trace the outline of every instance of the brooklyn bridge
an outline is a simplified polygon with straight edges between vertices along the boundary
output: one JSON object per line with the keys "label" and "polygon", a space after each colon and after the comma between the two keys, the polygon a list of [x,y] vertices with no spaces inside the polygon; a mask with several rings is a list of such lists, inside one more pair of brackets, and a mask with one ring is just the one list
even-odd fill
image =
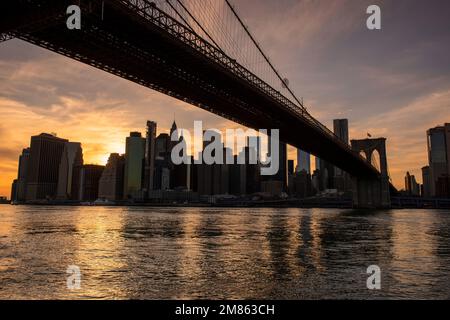
{"label": "brooklyn bridge", "polygon": [[[389,178],[384,138],[376,139],[353,140],[351,146],[342,141],[324,125],[314,118],[295,94],[289,81],[280,74],[239,15],[238,10],[227,0],[220,1],[185,0],[7,0],[0,3],[0,42],[17,38],[68,57],[196,106],[250,128],[269,128],[280,129],[280,140],[303,150],[331,163],[353,176],[353,199],[355,207],[390,207],[390,196],[395,190]],[[81,10],[81,29],[71,30],[66,25],[68,17],[67,8],[76,4]],[[379,155],[380,168],[376,168],[371,160],[376,150]]]}

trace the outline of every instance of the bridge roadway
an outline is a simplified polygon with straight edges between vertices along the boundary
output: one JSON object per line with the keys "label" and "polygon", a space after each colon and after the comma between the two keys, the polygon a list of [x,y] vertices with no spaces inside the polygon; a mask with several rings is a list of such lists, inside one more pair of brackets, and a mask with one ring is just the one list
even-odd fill
{"label": "bridge roadway", "polygon": [[[343,143],[328,129],[314,118],[301,106],[296,105],[223,52],[200,37],[188,28],[160,10],[149,0],[105,0],[103,4],[101,0],[3,0],[0,5],[0,30],[3,40],[15,37],[163,93],[248,127],[256,129],[279,128],[281,140],[293,146],[300,148],[329,162],[357,177],[368,178],[379,178],[378,171],[347,145]],[[79,4],[82,11],[82,30],[69,30],[66,26],[66,8],[73,3]]]}

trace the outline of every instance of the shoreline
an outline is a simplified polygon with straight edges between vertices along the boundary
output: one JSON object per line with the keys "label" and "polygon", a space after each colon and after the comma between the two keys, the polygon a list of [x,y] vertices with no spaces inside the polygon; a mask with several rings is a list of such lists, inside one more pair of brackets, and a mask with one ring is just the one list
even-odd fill
{"label": "shoreline", "polygon": [[339,209],[361,211],[399,210],[405,210],[409,209],[420,210],[443,210],[450,209],[450,207],[435,207],[393,206],[385,208],[356,208],[349,206],[324,205],[320,206],[306,205],[295,205],[273,204],[234,204],[236,205],[228,204],[172,204],[145,203],[125,204],[81,204],[59,203],[23,203],[19,204],[5,203],[0,203],[0,205],[29,206],[37,206],[72,207],[97,207],[101,208],[110,207],[131,207],[160,208],[221,208],[225,209],[248,208],[262,209],[265,208],[279,208],[292,209],[296,208],[301,209]]}

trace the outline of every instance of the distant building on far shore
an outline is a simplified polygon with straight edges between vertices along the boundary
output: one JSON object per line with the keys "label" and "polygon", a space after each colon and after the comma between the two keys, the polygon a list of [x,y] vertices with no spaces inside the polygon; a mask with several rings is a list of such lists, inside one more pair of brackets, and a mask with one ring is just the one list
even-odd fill
{"label": "distant building on far shore", "polygon": [[129,137],[126,138],[125,168],[124,175],[124,199],[135,199],[139,198],[141,199],[145,196],[142,194],[143,186],[143,178],[145,162],[146,139],[142,137],[141,133],[137,132],[131,132]]}
{"label": "distant building on far shore", "polygon": [[79,178],[79,172],[78,168],[83,165],[83,154],[82,150],[81,143],[75,142],[66,142],[59,165],[58,183],[57,194],[57,199],[62,200],[77,200],[79,195],[77,187],[79,184],[78,180]]}
{"label": "distant building on far shore", "polygon": [[120,155],[116,153],[114,153],[109,156],[108,162],[105,168],[99,181],[99,191],[98,198],[102,200],[114,201],[118,201],[123,200],[124,176],[125,161],[125,157]]}
{"label": "distant building on far shore", "polygon": [[427,131],[428,154],[429,164],[429,177],[430,181],[429,188],[431,196],[439,198],[449,198],[450,194],[448,190],[450,190],[450,123],[447,123],[442,126],[432,128]]}
{"label": "distant building on far shore", "polygon": [[99,186],[99,182],[105,167],[97,165],[82,165],[80,172],[80,184],[79,199],[80,201],[91,202],[96,201],[98,198]]}
{"label": "distant building on far shore", "polygon": [[423,181],[422,188],[422,197],[428,198],[431,197],[431,185],[430,168],[429,166],[426,166],[422,168],[422,183]]}
{"label": "distant building on far shore", "polygon": [[41,200],[54,199],[57,193],[58,178],[59,172],[59,164],[66,144],[68,140],[59,138],[51,134],[43,133],[39,135],[31,137],[29,162],[26,181],[26,201],[37,201]]}
{"label": "distant building on far shore", "polygon": [[420,186],[417,182],[414,175],[410,175],[409,171],[408,173],[407,171],[405,178],[405,190],[408,195],[413,196],[420,196]]}
{"label": "distant building on far shore", "polygon": [[22,153],[19,157],[18,171],[18,175],[16,180],[14,180],[11,192],[11,201],[16,202],[24,202],[26,199],[26,181],[28,172],[30,153],[30,148],[25,148],[27,149],[23,149]]}

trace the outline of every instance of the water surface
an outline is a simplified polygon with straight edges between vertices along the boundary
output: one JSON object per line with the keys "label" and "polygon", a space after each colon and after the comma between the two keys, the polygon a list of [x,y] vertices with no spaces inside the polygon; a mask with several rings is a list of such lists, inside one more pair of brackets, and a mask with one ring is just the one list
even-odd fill
{"label": "water surface", "polygon": [[[20,206],[0,205],[0,299],[193,299],[197,298],[228,299],[286,299],[361,298],[368,299],[391,298],[450,298],[450,212],[435,210],[391,210],[372,212],[331,209],[275,209],[163,208]],[[378,291],[368,290],[366,269],[371,265],[378,265],[382,271],[382,288]],[[67,268],[70,264],[79,266],[81,273],[81,289],[72,291],[67,288]]]}

